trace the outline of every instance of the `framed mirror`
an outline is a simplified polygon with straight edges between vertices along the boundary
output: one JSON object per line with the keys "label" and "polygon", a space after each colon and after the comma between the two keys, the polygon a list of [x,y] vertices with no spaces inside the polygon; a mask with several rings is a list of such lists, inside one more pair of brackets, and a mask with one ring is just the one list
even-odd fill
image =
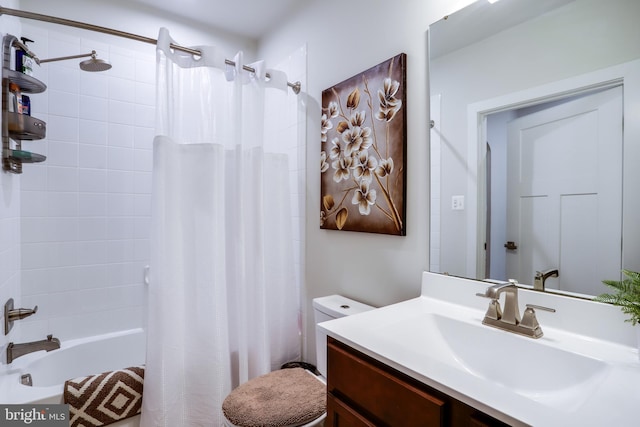
{"label": "framed mirror", "polygon": [[602,279],[620,280],[622,268],[640,271],[640,170],[640,87],[640,27],[636,21],[640,13],[640,2],[633,0],[501,0],[495,3],[479,0],[429,27],[429,82],[431,101],[431,204],[430,271],[465,277],[502,280],[516,279],[519,283],[579,297],[590,297],[605,291]]}

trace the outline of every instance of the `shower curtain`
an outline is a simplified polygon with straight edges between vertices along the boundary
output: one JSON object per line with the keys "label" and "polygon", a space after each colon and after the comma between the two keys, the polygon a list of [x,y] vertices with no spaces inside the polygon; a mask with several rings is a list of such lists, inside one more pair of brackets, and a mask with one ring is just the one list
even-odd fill
{"label": "shower curtain", "polygon": [[203,54],[197,58],[170,48],[171,39],[167,29],[162,29],[158,38],[157,59],[157,120],[154,144],[151,278],[148,290],[148,344],[141,425],[147,427],[222,426],[221,404],[225,396],[237,385],[279,367],[283,362],[300,359],[299,291],[295,281],[288,159],[286,150],[264,137],[266,89],[271,88],[286,90],[286,74],[269,69],[270,78],[266,82],[264,62],[251,64],[256,73],[243,72],[241,52],[235,58],[236,67],[225,65],[224,56],[211,47],[197,47]]}

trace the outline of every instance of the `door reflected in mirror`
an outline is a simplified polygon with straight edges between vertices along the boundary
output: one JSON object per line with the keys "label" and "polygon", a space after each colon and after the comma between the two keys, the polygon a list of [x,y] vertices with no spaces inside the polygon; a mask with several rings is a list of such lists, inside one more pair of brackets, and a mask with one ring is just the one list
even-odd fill
{"label": "door reflected in mirror", "polygon": [[640,173],[632,166],[640,161],[640,118],[628,117],[622,128],[624,113],[640,109],[640,69],[640,31],[634,17],[640,16],[640,1],[615,0],[604,5],[598,0],[547,0],[527,1],[504,0],[494,4],[481,0],[429,27],[431,118],[434,125],[431,132],[431,216],[430,271],[471,278],[514,279],[521,283],[586,298],[606,291],[601,280],[621,278],[621,268],[636,270],[640,267],[640,227],[636,227],[640,205]]}
{"label": "door reflected in mirror", "polygon": [[622,86],[618,86],[598,92],[585,94],[553,102],[489,115],[487,119],[487,187],[485,204],[488,208],[484,276],[499,280],[515,279],[520,283],[538,284],[539,290],[551,289],[592,295],[602,293],[600,278],[617,277],[620,273],[622,262],[621,240],[622,224]]}

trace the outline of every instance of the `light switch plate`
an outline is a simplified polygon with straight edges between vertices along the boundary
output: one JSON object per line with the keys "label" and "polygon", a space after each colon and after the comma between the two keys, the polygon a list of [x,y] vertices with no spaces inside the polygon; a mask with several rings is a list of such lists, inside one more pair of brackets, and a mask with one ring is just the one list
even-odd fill
{"label": "light switch plate", "polygon": [[464,195],[456,195],[452,197],[451,209],[454,210],[464,210]]}

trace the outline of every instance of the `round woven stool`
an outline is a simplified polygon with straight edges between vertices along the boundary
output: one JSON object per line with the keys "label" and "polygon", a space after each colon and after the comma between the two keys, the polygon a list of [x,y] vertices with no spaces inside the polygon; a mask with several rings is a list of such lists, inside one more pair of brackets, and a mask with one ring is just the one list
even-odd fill
{"label": "round woven stool", "polygon": [[241,385],[232,391],[225,399],[222,406],[223,412],[228,421],[238,427],[289,427],[300,426],[309,423],[322,416],[326,411],[326,386],[312,374],[301,368],[291,368],[278,370],[262,376],[257,377]]}

